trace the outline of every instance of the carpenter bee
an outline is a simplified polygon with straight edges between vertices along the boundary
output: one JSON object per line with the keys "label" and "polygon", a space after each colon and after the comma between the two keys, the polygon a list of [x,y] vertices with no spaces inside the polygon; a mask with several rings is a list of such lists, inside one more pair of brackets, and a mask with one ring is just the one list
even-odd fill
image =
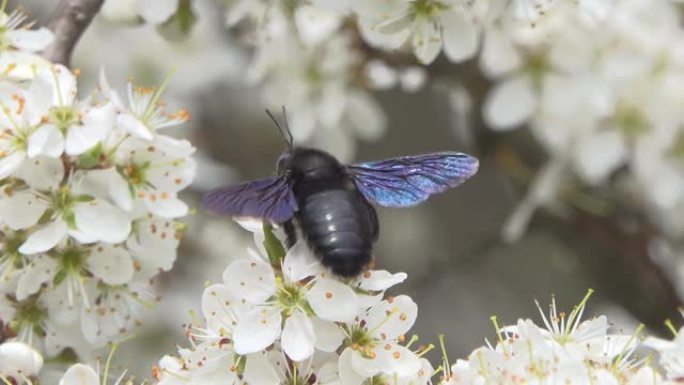
{"label": "carpenter bee", "polygon": [[280,131],[287,145],[287,150],[278,158],[276,175],[240,184],[221,187],[206,194],[201,202],[204,208],[217,214],[258,217],[283,226],[290,247],[296,242],[298,229],[322,263],[336,274],[345,277],[353,277],[361,273],[372,259],[372,244],[378,239],[379,227],[376,211],[371,204],[387,207],[409,207],[423,202],[430,196],[459,185],[476,173],[479,160],[468,155],[455,152],[445,152],[399,157],[385,160],[349,165],[343,165],[331,155],[323,151],[309,148],[295,147],[293,137],[288,125],[286,112],[283,108],[285,130],[270,112],[266,111]]}

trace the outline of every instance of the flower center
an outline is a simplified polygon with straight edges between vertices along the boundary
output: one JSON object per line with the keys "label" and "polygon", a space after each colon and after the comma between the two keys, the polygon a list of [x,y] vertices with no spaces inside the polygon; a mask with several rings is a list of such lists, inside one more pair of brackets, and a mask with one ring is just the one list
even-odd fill
{"label": "flower center", "polygon": [[432,0],[415,0],[410,5],[410,11],[417,17],[423,17],[432,18],[436,17],[439,13],[444,7],[440,2]]}
{"label": "flower center", "polygon": [[307,308],[308,304],[306,300],[303,292],[298,285],[290,283],[283,283],[278,289],[276,293],[276,300],[279,306],[282,310],[285,316],[289,316],[297,309],[303,310]]}
{"label": "flower center", "polygon": [[41,325],[48,315],[47,310],[39,306],[37,302],[37,296],[33,296],[25,301],[17,304],[15,319],[10,322],[10,328],[14,334],[18,334],[23,329],[28,328],[38,335],[44,335]]}
{"label": "flower center", "polygon": [[354,350],[358,350],[364,357],[369,358],[374,358],[374,354],[372,350],[375,346],[375,342],[373,336],[363,327],[356,325],[352,326],[347,339],[345,342],[345,345],[350,347]]}
{"label": "flower center", "polygon": [[628,139],[634,139],[640,135],[648,131],[649,124],[646,118],[639,109],[639,108],[633,105],[624,102],[622,103],[618,103],[614,114],[612,118],[613,123],[626,135]]}
{"label": "flower center", "polygon": [[50,111],[50,116],[51,120],[62,132],[66,132],[67,129],[73,124],[78,123],[78,115],[76,111],[70,106],[62,106],[60,107],[53,107]]}
{"label": "flower center", "polygon": [[72,247],[63,251],[57,256],[60,266],[53,280],[53,284],[56,286],[60,284],[68,275],[75,275],[80,276],[84,270],[84,266],[87,253],[82,250]]}
{"label": "flower center", "polygon": [[120,168],[120,173],[125,177],[132,186],[137,187],[142,187],[146,186],[146,173],[150,166],[149,162],[143,163],[145,164],[140,165],[133,163],[128,164]]}

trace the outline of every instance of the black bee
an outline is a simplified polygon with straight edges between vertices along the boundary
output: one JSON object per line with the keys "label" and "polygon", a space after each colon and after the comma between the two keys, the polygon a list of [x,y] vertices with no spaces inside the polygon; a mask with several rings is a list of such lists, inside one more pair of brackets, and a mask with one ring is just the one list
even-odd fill
{"label": "black bee", "polygon": [[477,172],[478,160],[468,155],[454,152],[442,152],[412,156],[408,156],[352,165],[343,165],[331,155],[321,150],[295,147],[284,109],[285,131],[271,113],[267,111],[285,139],[288,149],[278,158],[276,175],[242,184],[221,187],[208,193],[201,202],[205,208],[215,213],[236,216],[250,216],[262,218],[284,226],[291,248],[296,239],[297,226],[322,263],[340,276],[351,277],[358,275],[372,259],[372,244],[378,239],[379,227],[376,213],[371,204],[389,207],[409,207],[425,201],[429,196],[459,185]]}

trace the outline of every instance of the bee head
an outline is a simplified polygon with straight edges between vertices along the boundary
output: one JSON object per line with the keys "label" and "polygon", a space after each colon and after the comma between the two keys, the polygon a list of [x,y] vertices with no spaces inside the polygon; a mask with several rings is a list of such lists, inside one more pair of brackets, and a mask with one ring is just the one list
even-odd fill
{"label": "bee head", "polygon": [[277,173],[280,175],[287,173],[289,169],[291,169],[293,154],[293,150],[287,150],[280,155],[277,161],[276,166]]}

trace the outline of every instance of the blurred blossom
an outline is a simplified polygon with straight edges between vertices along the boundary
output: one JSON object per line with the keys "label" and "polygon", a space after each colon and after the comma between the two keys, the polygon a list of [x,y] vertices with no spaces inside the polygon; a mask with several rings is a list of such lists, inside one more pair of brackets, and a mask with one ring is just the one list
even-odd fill
{"label": "blurred blossom", "polygon": [[179,0],[106,0],[103,5],[101,11],[103,16],[107,19],[114,22],[129,24],[134,24],[144,22],[155,24],[159,24],[169,19],[175,13],[178,8]]}
{"label": "blurred blossom", "polygon": [[[335,2],[317,1],[309,5],[290,7],[287,3],[249,0],[230,3],[227,8],[229,25],[248,17],[256,22],[257,36],[254,55],[249,70],[249,80],[261,86],[266,104],[271,108],[277,109],[286,104],[290,117],[290,125],[297,141],[312,143],[331,152],[341,159],[348,160],[353,156],[356,138],[364,140],[376,140],[385,132],[386,118],[375,99],[366,90],[362,76],[363,58],[353,33],[345,28],[343,23],[346,12],[339,12],[343,7],[335,7]],[[420,87],[424,80],[413,70],[405,78],[406,88],[415,89]]]}
{"label": "blurred blossom", "polygon": [[[68,346],[83,354],[91,347],[126,336],[140,321],[141,309],[157,301],[150,282],[159,272],[171,269],[183,227],[176,219],[186,214],[189,208],[176,195],[194,179],[196,167],[190,155],[195,151],[188,141],[159,134],[158,129],[187,121],[187,111],[167,113],[159,100],[162,90],[129,85],[129,104],[124,104],[102,74],[97,89],[81,100],[77,98],[77,76],[63,65],[46,63],[33,69],[32,76],[19,82],[12,78],[2,78],[0,123],[6,128],[0,141],[3,150],[0,154],[0,208],[1,278],[0,321],[9,327],[9,337],[33,346],[49,355],[57,354]],[[16,26],[24,19],[15,12]],[[26,30],[27,37],[43,32]]]}

